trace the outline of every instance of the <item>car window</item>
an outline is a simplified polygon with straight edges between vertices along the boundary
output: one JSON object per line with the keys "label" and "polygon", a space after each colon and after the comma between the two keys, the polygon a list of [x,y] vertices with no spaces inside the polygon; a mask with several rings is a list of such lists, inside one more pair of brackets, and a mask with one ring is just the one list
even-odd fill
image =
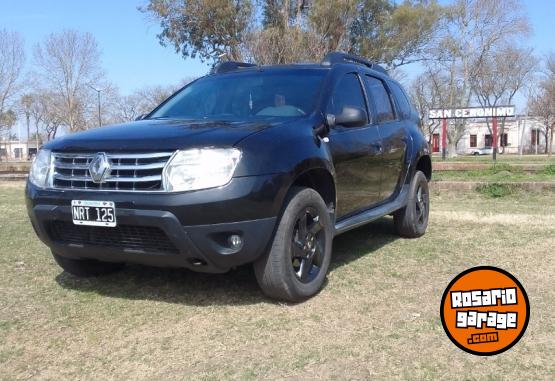
{"label": "car window", "polygon": [[405,93],[402,89],[399,84],[395,83],[396,82],[389,81],[390,88],[396,100],[400,113],[403,118],[409,118],[411,113],[411,106],[409,101]]}
{"label": "car window", "polygon": [[360,82],[357,75],[353,73],[349,73],[341,78],[334,90],[329,102],[328,108],[328,112],[336,115],[340,114],[345,106],[357,107],[367,111],[366,105]]}
{"label": "car window", "polygon": [[376,110],[376,118],[378,123],[389,121],[395,119],[395,117],[389,94],[385,88],[382,81],[374,77],[369,76],[365,76],[365,84],[370,101],[374,103]]}
{"label": "car window", "polygon": [[283,118],[304,116],[310,114],[314,109],[321,83],[326,73],[322,70],[316,70],[303,69],[301,70],[275,71],[254,71],[207,76],[196,81],[186,87],[164,104],[149,117],[154,118],[183,119],[213,119],[218,120],[251,119],[261,119],[270,117]]}

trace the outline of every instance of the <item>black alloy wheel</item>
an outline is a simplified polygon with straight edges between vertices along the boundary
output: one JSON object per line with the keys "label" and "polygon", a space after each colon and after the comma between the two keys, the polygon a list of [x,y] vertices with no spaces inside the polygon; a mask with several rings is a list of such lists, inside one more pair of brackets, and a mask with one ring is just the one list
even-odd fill
{"label": "black alloy wheel", "polygon": [[322,265],[322,260],[325,249],[325,238],[323,232],[323,227],[321,224],[321,218],[315,208],[309,207],[299,213],[296,220],[291,241],[291,263],[297,279],[304,283],[310,282],[316,278]]}

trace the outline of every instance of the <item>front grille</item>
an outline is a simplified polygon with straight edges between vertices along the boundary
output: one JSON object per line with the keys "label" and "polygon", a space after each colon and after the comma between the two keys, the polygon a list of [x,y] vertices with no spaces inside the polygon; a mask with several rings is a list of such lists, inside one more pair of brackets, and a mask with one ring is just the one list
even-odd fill
{"label": "front grille", "polygon": [[92,161],[96,157],[96,153],[60,153],[52,152],[53,164],[52,184],[54,188],[71,189],[102,190],[129,191],[162,191],[162,172],[165,165],[174,152],[127,154],[107,153],[106,156],[110,165],[110,169],[104,181],[100,183],[93,182],[89,168]]}
{"label": "front grille", "polygon": [[51,239],[55,242],[70,244],[78,244],[94,246],[112,247],[135,250],[145,252],[178,253],[177,249],[162,230],[156,227],[121,225],[112,228],[89,226],[74,225],[73,223],[64,221],[54,221],[49,224],[49,232]]}

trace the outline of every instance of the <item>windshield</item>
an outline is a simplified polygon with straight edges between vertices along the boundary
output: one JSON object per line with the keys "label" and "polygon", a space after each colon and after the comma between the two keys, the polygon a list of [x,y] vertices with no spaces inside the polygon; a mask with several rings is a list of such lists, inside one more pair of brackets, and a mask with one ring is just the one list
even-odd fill
{"label": "windshield", "polygon": [[204,77],[187,86],[152,114],[149,118],[188,119],[250,119],[275,117],[282,118],[298,117],[310,114],[314,109],[317,96],[325,71],[316,69],[301,69],[297,70],[253,71]]}

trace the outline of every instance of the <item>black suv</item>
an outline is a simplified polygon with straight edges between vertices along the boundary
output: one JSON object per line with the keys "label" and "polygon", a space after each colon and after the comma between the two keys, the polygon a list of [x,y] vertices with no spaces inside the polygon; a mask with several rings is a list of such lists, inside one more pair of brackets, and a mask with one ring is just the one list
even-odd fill
{"label": "black suv", "polygon": [[314,295],[323,285],[330,261],[334,236],[391,213],[397,232],[404,237],[421,237],[427,227],[429,207],[428,183],[432,171],[428,146],[419,128],[419,117],[401,86],[389,77],[383,68],[358,57],[340,53],[331,53],[319,64],[264,66],[233,62],[222,63],[210,74],[187,85],[142,119],[132,123],[101,128],[66,136],[46,144],[35,158],[26,188],[27,209],[34,229],[42,241],[49,246],[57,263],[66,271],[77,276],[93,276],[115,271],[128,262],[159,266],[177,266],[205,272],[225,272],[237,266],[253,262],[257,279],[265,295],[284,300],[299,301]]}

